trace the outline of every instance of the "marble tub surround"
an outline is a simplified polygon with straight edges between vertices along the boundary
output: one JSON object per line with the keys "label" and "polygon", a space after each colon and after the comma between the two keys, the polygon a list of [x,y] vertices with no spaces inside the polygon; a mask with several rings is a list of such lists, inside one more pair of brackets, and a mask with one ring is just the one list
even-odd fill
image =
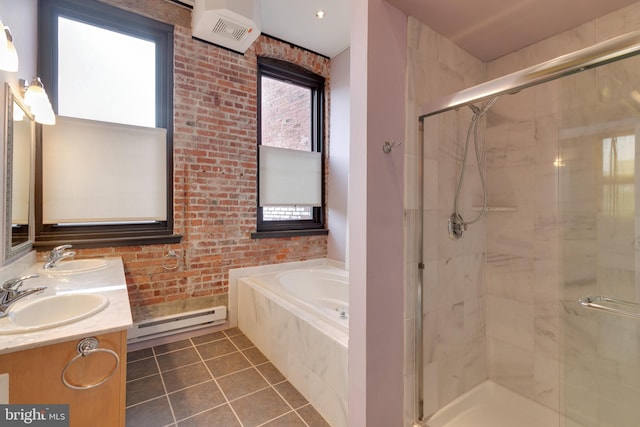
{"label": "marble tub surround", "polygon": [[[0,319],[0,354],[23,350],[66,341],[128,329],[132,326],[132,319],[122,259],[118,257],[104,258],[110,262],[108,267],[98,271],[66,275],[49,275],[41,274],[36,278],[25,280],[23,287],[47,286],[43,293],[29,296],[16,303],[15,307],[43,297],[76,293],[98,293],[108,298],[109,303],[103,310],[91,316],[76,322],[52,328],[21,334],[2,334],[2,324],[8,319]],[[43,263],[36,263],[20,273],[19,276],[36,273]]]}
{"label": "marble tub surround", "polygon": [[316,318],[298,306],[267,290],[249,277],[238,279],[238,325],[246,335],[256,346],[282,373],[333,427],[347,427],[348,359],[348,334],[327,323]]}

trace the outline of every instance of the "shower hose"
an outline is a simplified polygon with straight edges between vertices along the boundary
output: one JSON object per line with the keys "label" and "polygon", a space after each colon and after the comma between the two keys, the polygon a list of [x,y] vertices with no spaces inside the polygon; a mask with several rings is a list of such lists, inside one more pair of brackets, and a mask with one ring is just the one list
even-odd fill
{"label": "shower hose", "polygon": [[[498,96],[491,98],[481,109],[474,105],[469,106],[473,113],[467,132],[463,156],[463,159],[454,199],[453,212],[449,218],[448,225],[449,236],[453,239],[458,239],[462,237],[468,226],[478,221],[485,214],[487,206],[487,192],[484,171],[484,164],[485,156],[483,143],[481,148],[478,138],[478,123],[498,98]],[[483,193],[483,202],[481,211],[475,218],[469,221],[464,221],[462,216],[459,211],[458,202],[463,183],[466,167],[470,143],[473,137],[477,165]]]}

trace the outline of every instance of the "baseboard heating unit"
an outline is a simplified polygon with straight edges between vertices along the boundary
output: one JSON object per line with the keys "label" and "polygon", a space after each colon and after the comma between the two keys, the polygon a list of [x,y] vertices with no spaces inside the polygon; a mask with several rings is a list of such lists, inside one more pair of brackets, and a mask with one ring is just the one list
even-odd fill
{"label": "baseboard heating unit", "polygon": [[219,306],[210,308],[197,310],[166,316],[159,317],[135,323],[132,328],[128,331],[128,342],[133,343],[143,341],[202,328],[224,324],[226,320],[227,310],[225,306]]}

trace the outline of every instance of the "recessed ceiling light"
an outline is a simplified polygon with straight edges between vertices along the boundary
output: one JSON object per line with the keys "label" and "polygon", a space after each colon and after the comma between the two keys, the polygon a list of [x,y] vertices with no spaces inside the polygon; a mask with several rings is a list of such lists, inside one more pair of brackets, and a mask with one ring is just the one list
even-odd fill
{"label": "recessed ceiling light", "polygon": [[316,17],[319,19],[323,19],[325,15],[325,12],[322,10],[318,10],[316,13]]}

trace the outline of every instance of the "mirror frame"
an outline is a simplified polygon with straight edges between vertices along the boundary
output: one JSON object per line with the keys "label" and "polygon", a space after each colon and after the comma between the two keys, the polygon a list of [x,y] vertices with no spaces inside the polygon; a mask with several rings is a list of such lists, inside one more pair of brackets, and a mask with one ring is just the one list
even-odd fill
{"label": "mirror frame", "polygon": [[[9,84],[5,82],[5,92],[6,96],[5,109],[5,145],[4,150],[5,170],[5,225],[4,236],[5,240],[4,251],[4,261],[7,262],[27,253],[33,248],[34,236],[34,213],[33,209],[34,191],[35,135],[35,125],[34,118],[29,109],[23,102],[20,97],[15,95]],[[13,119],[14,105],[22,110],[26,119],[30,120],[30,131],[29,180],[28,232],[27,241],[21,242],[14,246],[12,239],[12,207],[13,173],[14,169],[13,160],[14,146],[13,148],[14,126]]]}

